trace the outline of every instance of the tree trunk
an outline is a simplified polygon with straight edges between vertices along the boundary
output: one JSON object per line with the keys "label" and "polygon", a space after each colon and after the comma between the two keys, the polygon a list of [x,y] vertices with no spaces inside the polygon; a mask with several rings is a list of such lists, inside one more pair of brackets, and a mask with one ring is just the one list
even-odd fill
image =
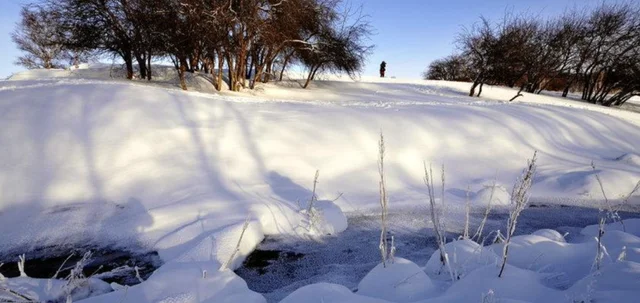
{"label": "tree trunk", "polygon": [[475,81],[474,81],[470,89],[469,96],[473,97],[475,94],[475,90],[479,83]]}
{"label": "tree trunk", "polygon": [[132,56],[130,52],[125,52],[123,59],[125,61],[127,76],[126,76],[129,80],[133,79],[134,74],[133,67]]}
{"label": "tree trunk", "polygon": [[231,91],[235,91],[240,90],[236,87],[238,86],[237,73],[236,67],[237,63],[236,61],[234,65],[234,63],[233,59],[231,56],[231,54],[227,54],[227,65],[228,69],[229,87]]}
{"label": "tree trunk", "polygon": [[210,72],[210,63],[211,59],[207,57],[204,60],[203,67],[203,71],[205,74],[209,74]]}
{"label": "tree trunk", "polygon": [[216,89],[219,91],[221,91],[222,87],[223,77],[224,57],[222,55],[220,51],[218,54],[218,66],[216,84],[217,82]]}
{"label": "tree trunk", "polygon": [[480,84],[478,93],[476,97],[480,97],[483,90],[484,82],[483,80]]}
{"label": "tree trunk", "polygon": [[256,69],[256,73],[254,78],[251,82],[250,80],[250,89],[254,89],[256,84],[260,79],[262,76],[262,68],[258,69],[257,67]]}
{"label": "tree trunk", "polygon": [[279,81],[282,81],[283,79],[283,75],[287,65],[289,61],[292,56],[293,53],[289,53],[291,54],[287,54],[285,57],[279,77]]}
{"label": "tree trunk", "polygon": [[187,67],[188,63],[186,58],[180,58],[180,64],[178,72],[179,72],[180,84],[182,89],[186,91],[187,90],[187,86],[185,76],[186,70],[187,72]]}
{"label": "tree trunk", "polygon": [[517,98],[523,96],[522,93],[523,89],[524,90],[526,83],[523,83],[520,88],[516,95],[508,101],[512,102]]}
{"label": "tree trunk", "polygon": [[316,66],[318,67],[312,67],[304,85],[303,88],[306,89],[310,83],[314,78],[316,73],[320,67],[321,66]]}
{"label": "tree trunk", "polygon": [[474,80],[474,81],[470,90],[469,96],[473,97],[475,94],[475,90],[478,85],[482,82],[483,82],[482,78],[483,73],[480,73]]}
{"label": "tree trunk", "polygon": [[571,82],[567,84],[563,91],[562,96],[566,98],[568,95],[570,88],[573,84]]}
{"label": "tree trunk", "polygon": [[264,74],[264,78],[262,80],[263,83],[267,83],[269,82],[271,77],[272,71],[273,60],[272,60],[267,63],[266,64],[266,70]]}
{"label": "tree trunk", "polygon": [[200,52],[196,49],[193,54],[191,58],[191,72],[199,71]]}
{"label": "tree trunk", "polygon": [[151,55],[150,51],[147,55],[147,80],[150,81],[152,80],[152,76],[151,61]]}
{"label": "tree trunk", "polygon": [[138,64],[140,73],[141,79],[146,79],[147,77],[146,58],[139,54],[136,54],[135,57]]}

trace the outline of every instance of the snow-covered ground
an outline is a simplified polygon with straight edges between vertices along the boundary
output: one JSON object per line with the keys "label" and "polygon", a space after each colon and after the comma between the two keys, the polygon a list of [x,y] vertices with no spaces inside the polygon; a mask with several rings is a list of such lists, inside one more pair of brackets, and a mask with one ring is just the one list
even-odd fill
{"label": "snow-covered ground", "polygon": [[[130,82],[108,78],[107,68],[82,70],[24,72],[0,84],[0,252],[19,253],[41,247],[87,244],[146,247],[157,250],[165,263],[143,284],[91,298],[86,302],[264,302],[264,297],[248,289],[245,282],[230,270],[218,271],[231,255],[235,256],[229,267],[235,269],[266,235],[302,235],[310,233],[305,214],[316,170],[321,171],[316,193],[320,200],[333,200],[344,212],[370,211],[378,207],[377,141],[383,131],[386,145],[386,176],[391,210],[425,204],[426,190],[422,182],[423,162],[446,166],[446,198],[451,214],[461,214],[469,186],[474,206],[482,208],[487,186],[495,181],[508,192],[535,149],[539,152],[539,168],[532,191],[532,202],[602,208],[602,195],[596,176],[601,177],[608,199],[618,199],[629,193],[640,178],[640,114],[546,96],[528,95],[508,104],[514,90],[485,86],[482,99],[466,97],[467,83],[389,79],[340,80],[316,82],[310,90],[302,90],[296,81],[265,85],[252,92],[211,94],[203,78],[190,81],[199,92],[183,92],[174,88],[170,81],[148,85],[143,81]],[[640,295],[640,265],[630,258],[593,272],[582,267],[568,290],[553,289],[539,283],[540,273],[514,261],[507,270],[507,278],[498,281],[494,265],[479,266],[444,291],[417,287],[430,276],[413,275],[406,291],[399,292],[397,300],[478,301],[485,297],[531,301],[587,294],[593,297],[612,291],[622,299]],[[338,286],[326,284],[302,288],[283,302],[312,302],[382,302]],[[613,236],[612,243],[624,243],[629,251],[640,249],[637,231]],[[330,202],[320,202],[331,215],[321,230],[340,231],[344,229]],[[395,268],[396,274],[386,275],[377,268],[371,275],[398,277],[416,267],[402,260]],[[596,276],[629,277],[625,285],[592,283]],[[624,209],[634,211],[640,210],[640,196],[633,196]],[[370,289],[399,282],[368,278]],[[547,240],[523,238],[521,245],[550,245]],[[563,256],[570,255],[583,244],[553,244],[567,249]],[[234,251],[246,219],[250,220],[238,253]],[[530,292],[520,293],[508,289],[520,285],[531,285]],[[551,255],[548,263],[560,262]]]}

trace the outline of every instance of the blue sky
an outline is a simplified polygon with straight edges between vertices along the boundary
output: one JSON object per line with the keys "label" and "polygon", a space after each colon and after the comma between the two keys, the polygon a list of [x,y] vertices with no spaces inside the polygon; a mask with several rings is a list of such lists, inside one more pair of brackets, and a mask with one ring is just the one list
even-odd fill
{"label": "blue sky", "polygon": [[[469,26],[478,21],[481,15],[494,20],[501,18],[507,10],[518,12],[527,12],[533,15],[551,16],[560,14],[567,8],[578,8],[591,7],[600,4],[603,0],[444,0],[351,0],[354,5],[362,5],[377,33],[371,41],[377,47],[369,58],[364,75],[374,75],[378,73],[379,63],[384,59],[387,63],[387,75],[405,78],[418,78],[427,65],[433,60],[450,54],[454,48],[453,41],[464,25]],[[0,80],[22,69],[12,64],[19,53],[11,42],[10,34],[18,20],[20,5],[29,1],[23,0],[0,0]],[[631,0],[631,2],[640,5],[640,0]],[[606,0],[606,2],[624,2],[613,0]]]}

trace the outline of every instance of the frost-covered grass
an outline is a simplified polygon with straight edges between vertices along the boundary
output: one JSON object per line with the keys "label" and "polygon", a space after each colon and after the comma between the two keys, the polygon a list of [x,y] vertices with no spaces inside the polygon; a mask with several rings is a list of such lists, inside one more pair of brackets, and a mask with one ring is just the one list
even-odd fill
{"label": "frost-covered grass", "polygon": [[[104,77],[103,71],[89,69],[83,72],[29,72],[0,83],[0,241],[0,251],[22,251],[50,245],[99,244],[134,245],[153,248],[165,262],[147,281],[127,289],[91,298],[86,302],[195,302],[265,302],[262,296],[248,289],[245,282],[231,271],[218,271],[223,264],[234,270],[266,235],[308,236],[308,221],[299,202],[312,198],[313,172],[322,171],[316,192],[319,207],[330,213],[379,210],[378,138],[381,129],[385,135],[385,186],[390,210],[425,206],[426,189],[422,182],[424,161],[447,166],[447,230],[461,229],[467,194],[480,214],[485,208],[480,199],[487,195],[486,186],[493,186],[495,198],[503,198],[497,188],[510,188],[533,150],[539,151],[538,170],[531,191],[533,201],[596,208],[602,203],[598,175],[612,204],[623,199],[640,178],[640,115],[623,110],[603,108],[547,96],[525,95],[512,104],[505,101],[514,95],[508,88],[485,87],[483,99],[465,97],[465,83],[410,81],[390,79],[355,82],[343,81],[319,81],[309,90],[300,90],[293,81],[266,85],[261,90],[225,95],[177,91],[162,83],[128,82]],[[496,269],[482,266],[467,275],[488,284],[457,281],[438,296],[443,300],[455,295],[454,289],[472,283],[468,288],[477,299],[489,293],[488,286],[501,280],[481,279]],[[540,274],[509,263],[505,272],[512,280],[533,281]],[[615,265],[607,275],[633,273],[634,266]],[[638,210],[640,199],[633,195],[623,210]],[[492,292],[497,298],[507,298],[513,293],[501,291],[499,284]],[[582,284],[598,294],[598,288],[587,281]],[[344,289],[325,290],[340,297]],[[523,300],[535,300],[539,297],[517,297]]]}

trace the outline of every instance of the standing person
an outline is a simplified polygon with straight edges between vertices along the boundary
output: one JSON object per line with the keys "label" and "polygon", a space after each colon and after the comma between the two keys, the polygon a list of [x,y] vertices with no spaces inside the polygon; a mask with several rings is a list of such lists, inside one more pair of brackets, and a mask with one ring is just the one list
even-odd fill
{"label": "standing person", "polygon": [[386,66],[386,62],[385,61],[382,61],[381,65],[380,63],[380,77],[383,78],[385,77]]}

